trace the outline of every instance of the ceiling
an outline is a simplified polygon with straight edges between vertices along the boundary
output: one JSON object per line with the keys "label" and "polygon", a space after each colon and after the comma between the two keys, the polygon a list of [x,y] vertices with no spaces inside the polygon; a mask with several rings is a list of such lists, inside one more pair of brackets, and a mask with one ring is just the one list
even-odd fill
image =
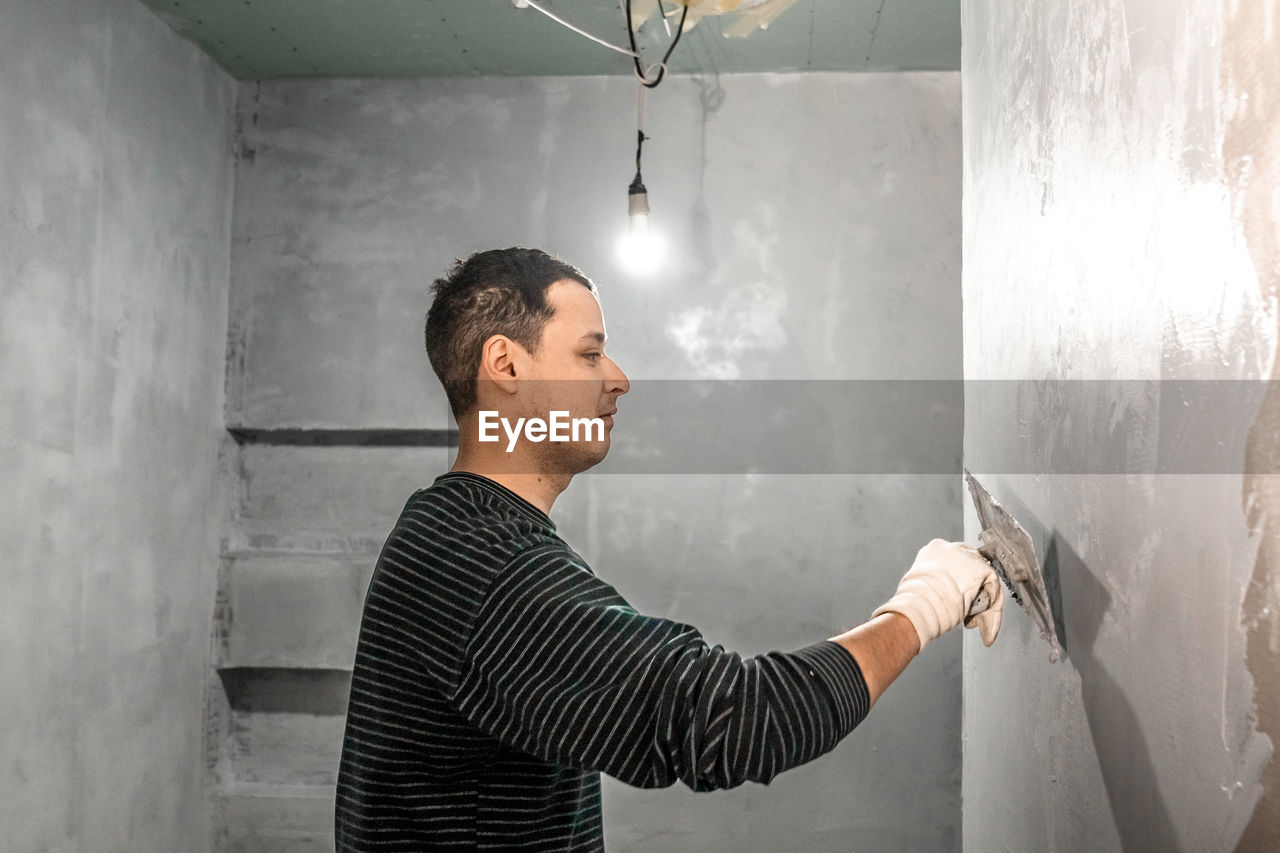
{"label": "ceiling", "polygon": [[[532,8],[517,9],[510,0],[141,0],[237,78],[603,75],[633,73],[629,59],[571,32]],[[673,73],[942,70],[958,70],[960,55],[960,0],[799,0],[767,29],[743,38],[723,38],[727,18],[705,18],[681,39],[668,66]],[[619,0],[539,0],[544,7],[585,30],[620,46],[628,40]],[[668,41],[656,15],[637,38],[648,63],[659,61]]]}

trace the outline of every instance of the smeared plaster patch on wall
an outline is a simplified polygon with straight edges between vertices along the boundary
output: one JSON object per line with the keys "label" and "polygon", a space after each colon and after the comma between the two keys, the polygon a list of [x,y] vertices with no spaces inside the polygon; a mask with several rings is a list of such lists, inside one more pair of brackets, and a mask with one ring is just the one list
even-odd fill
{"label": "smeared plaster patch on wall", "polygon": [[[1253,261],[1263,302],[1277,327],[1275,341],[1280,343],[1280,194],[1280,3],[1226,0],[1223,11],[1224,31],[1219,83],[1226,116],[1223,155],[1233,212]],[[1243,497],[1246,520],[1260,542],[1255,567],[1246,592],[1242,615],[1247,633],[1247,664],[1254,681],[1254,712],[1257,730],[1271,737],[1273,749],[1280,736],[1280,476],[1258,472],[1274,471],[1280,454],[1280,365],[1273,349],[1269,389],[1249,434]],[[1261,778],[1262,796],[1237,847],[1238,851],[1280,850],[1280,763],[1274,753]]]}
{"label": "smeared plaster patch on wall", "polygon": [[[1249,696],[1260,665],[1245,668],[1246,630],[1239,617],[1259,547],[1235,504],[1240,477],[1081,477],[1067,473],[1073,463],[1100,455],[1135,464],[1180,447],[1177,433],[1162,430],[1159,414],[1172,408],[1169,380],[1257,379],[1268,371],[1276,337],[1273,317],[1265,323],[1252,262],[1245,253],[1222,165],[1222,0],[1093,0],[1020,4],[965,0],[963,84],[965,109],[964,274],[966,421],[966,460],[1000,446],[1013,421],[977,398],[977,378],[1151,379],[1155,395],[1120,385],[1077,408],[1036,393],[1016,411],[1016,428],[1042,455],[1023,477],[994,478],[990,486],[1028,524],[1036,518],[1057,545],[1070,667],[1048,668],[1015,607],[996,647],[965,649],[964,825],[965,849],[1126,850],[1225,850],[1234,847],[1254,812],[1269,745],[1256,729]],[[1072,450],[1086,436],[1098,451]],[[1226,425],[1247,428],[1253,413]]]}

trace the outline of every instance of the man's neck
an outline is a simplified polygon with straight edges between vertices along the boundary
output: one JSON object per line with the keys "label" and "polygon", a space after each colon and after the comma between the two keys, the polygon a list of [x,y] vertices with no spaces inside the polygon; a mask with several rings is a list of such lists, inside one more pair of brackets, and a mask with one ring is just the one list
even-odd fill
{"label": "man's neck", "polygon": [[451,468],[450,472],[465,472],[479,475],[498,483],[549,515],[556,498],[567,488],[572,479],[572,474],[527,473],[511,471],[509,460],[502,461],[508,464],[497,465],[489,463],[481,454],[470,453],[463,447]]}

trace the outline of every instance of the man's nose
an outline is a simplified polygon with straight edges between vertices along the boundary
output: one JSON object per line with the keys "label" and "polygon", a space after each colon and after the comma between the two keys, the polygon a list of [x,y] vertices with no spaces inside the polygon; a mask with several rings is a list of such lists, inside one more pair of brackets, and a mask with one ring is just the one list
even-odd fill
{"label": "man's nose", "polygon": [[630,385],[629,379],[613,359],[605,358],[611,368],[606,375],[606,393],[614,393],[621,395],[628,392]]}

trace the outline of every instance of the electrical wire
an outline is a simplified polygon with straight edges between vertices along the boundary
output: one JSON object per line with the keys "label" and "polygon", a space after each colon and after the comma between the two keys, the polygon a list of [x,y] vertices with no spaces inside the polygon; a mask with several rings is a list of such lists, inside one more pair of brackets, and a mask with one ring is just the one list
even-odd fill
{"label": "electrical wire", "polygon": [[645,96],[645,90],[643,86],[638,90],[637,99],[637,129],[643,132],[643,115]]}
{"label": "electrical wire", "polygon": [[[520,6],[533,8],[554,21],[598,44],[633,58],[634,73],[641,84],[637,95],[637,129],[636,172],[629,189],[629,196],[646,195],[641,173],[641,159],[643,144],[647,138],[643,132],[644,90],[656,88],[665,77],[669,60],[684,31],[689,9],[688,4],[684,5],[676,31],[661,61],[646,66],[641,63],[643,59],[636,42],[635,29],[631,14],[631,0],[624,0],[622,10],[626,21],[630,50],[620,47],[593,35],[565,20],[532,0],[525,0]],[[658,9],[666,33],[671,37],[671,30],[663,0],[658,0]],[[657,74],[651,78],[651,74],[656,68]],[[647,202],[642,201],[645,205],[644,209],[647,213]]]}
{"label": "electrical wire", "polygon": [[591,34],[567,21],[541,6],[534,0],[525,0],[527,6],[536,10],[569,29],[603,46],[633,58],[638,65],[640,58],[639,54],[635,51],[634,38],[632,40],[632,51],[615,45]]}
{"label": "electrical wire", "polygon": [[659,15],[662,21],[667,37],[671,37],[671,31],[665,7],[663,0],[657,0]]}
{"label": "electrical wire", "polygon": [[638,87],[637,102],[637,135],[636,168],[635,176],[629,188],[629,193],[642,193],[646,192],[641,175],[641,159],[643,143],[646,139],[643,130],[643,113],[646,87],[642,85]]}
{"label": "electrical wire", "polygon": [[[594,42],[617,52],[632,57],[634,66],[634,74],[645,88],[655,88],[664,79],[667,69],[667,63],[682,35],[689,8],[684,6],[677,30],[661,61],[647,66],[642,65],[642,56],[636,43],[635,32],[631,17],[631,0],[624,0],[623,12],[627,25],[630,49],[615,45],[580,28],[543,7],[535,0],[524,0],[524,7],[533,8],[557,23]],[[670,36],[670,28],[663,3],[659,0],[659,10],[665,30]],[[650,79],[650,74],[657,68],[656,77]]]}
{"label": "electrical wire", "polygon": [[[643,86],[647,88],[656,88],[664,79],[667,69],[667,63],[683,33],[689,9],[688,5],[683,6],[683,10],[676,33],[661,61],[644,69],[641,64],[641,57],[635,38],[635,31],[631,16],[631,0],[624,0],[624,15],[626,19],[629,39],[636,75],[640,80]],[[655,67],[659,69],[657,75],[651,82],[648,76],[648,72]]]}

